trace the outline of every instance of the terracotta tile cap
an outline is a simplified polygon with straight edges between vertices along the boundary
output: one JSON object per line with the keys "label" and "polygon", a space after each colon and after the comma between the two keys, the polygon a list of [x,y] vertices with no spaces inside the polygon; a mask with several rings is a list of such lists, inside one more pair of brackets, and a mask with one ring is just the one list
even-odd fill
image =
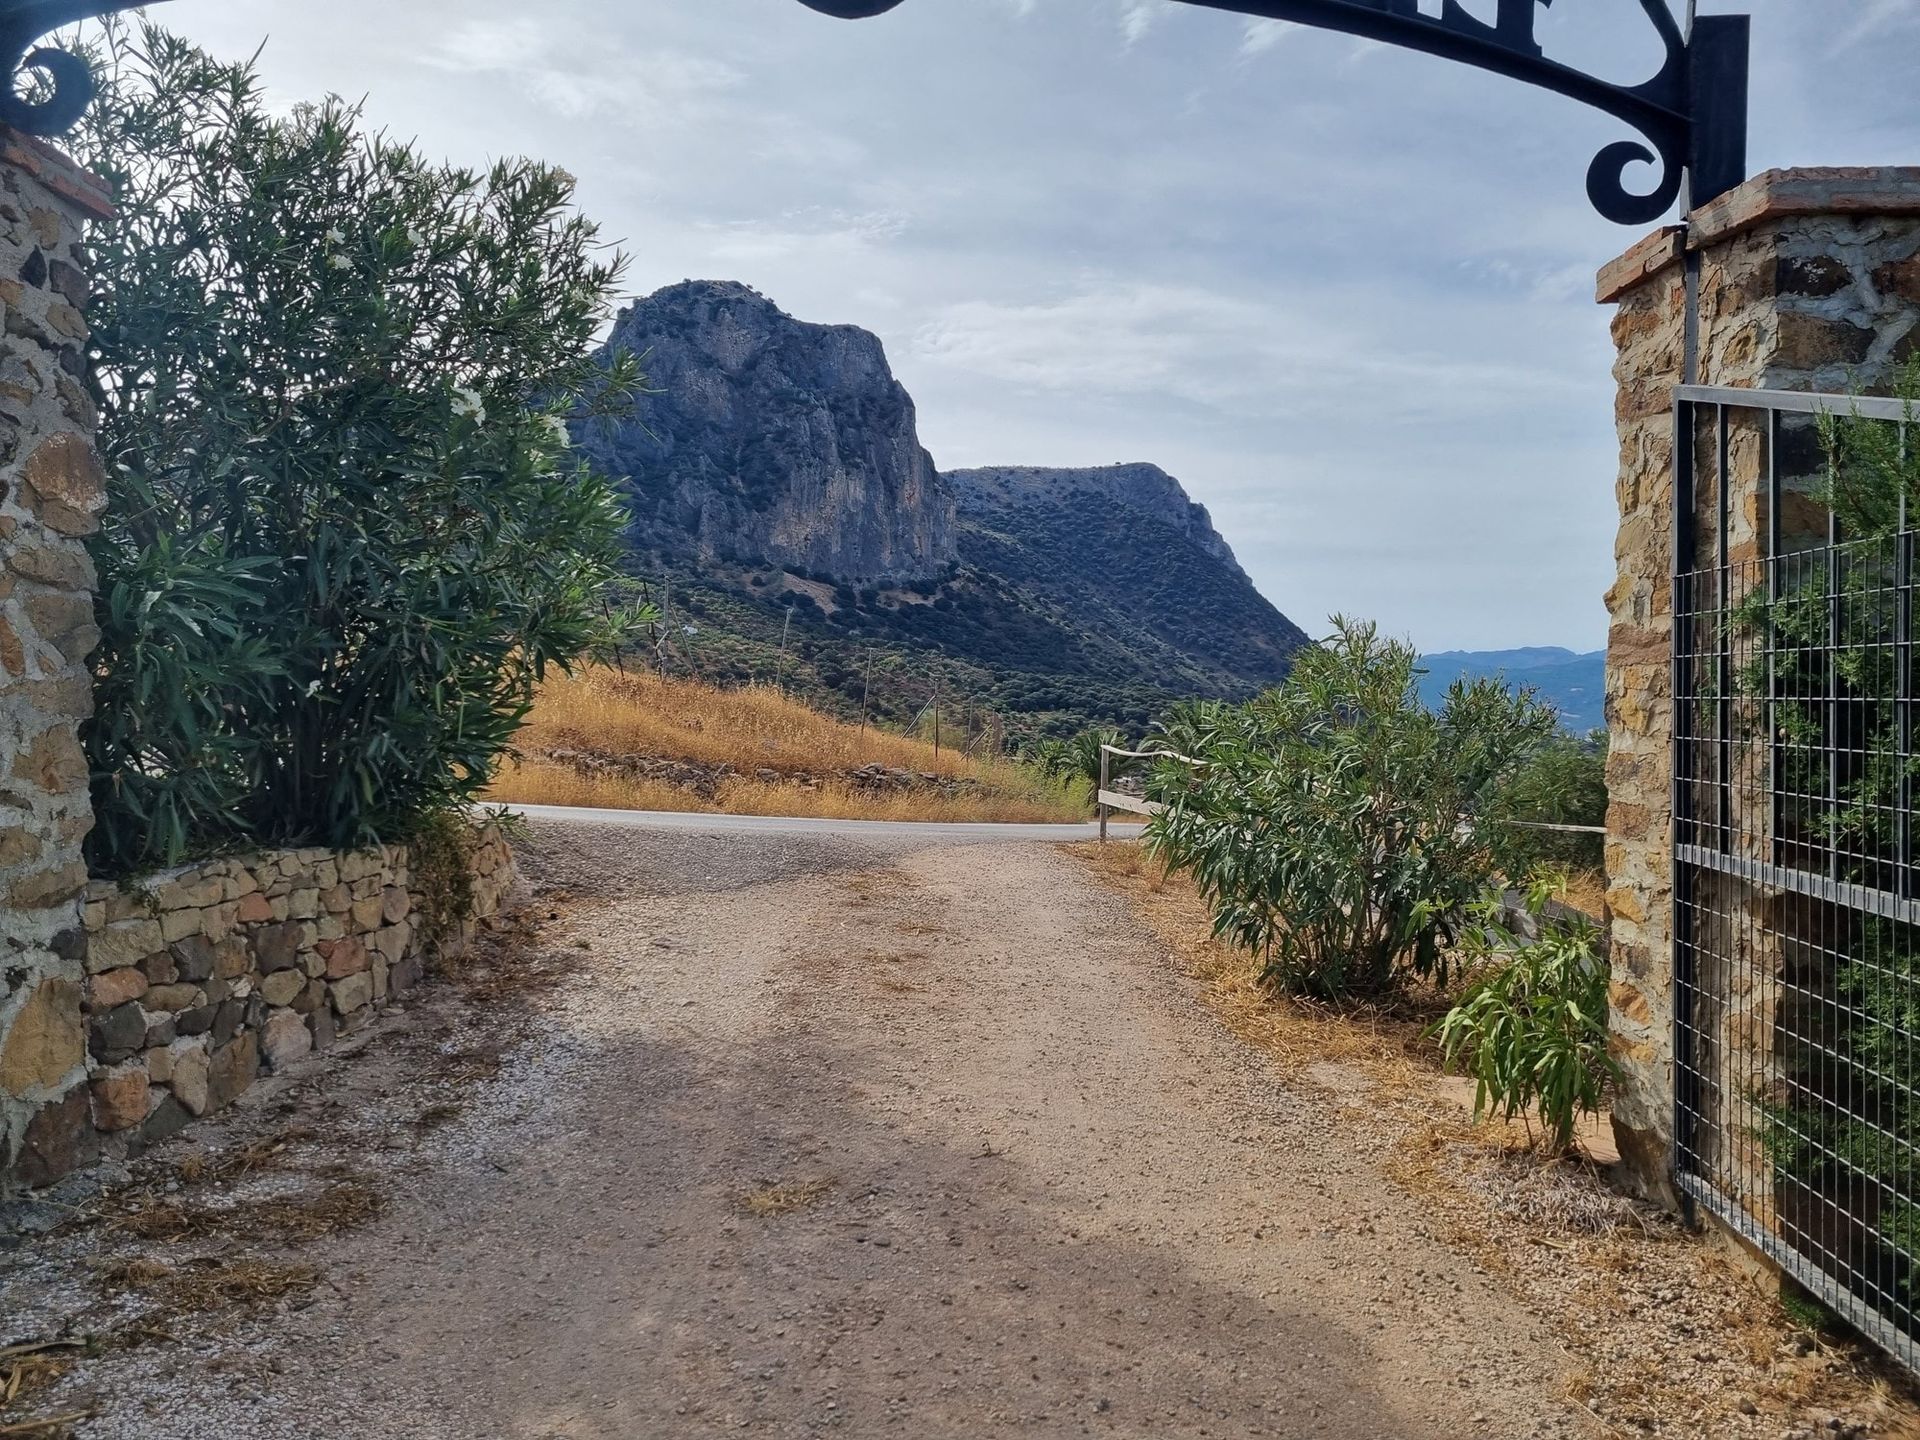
{"label": "terracotta tile cap", "polygon": [[43,139],[0,124],[0,161],[17,167],[66,200],[87,218],[104,221],[113,218],[117,213],[110,186],[104,178],[80,166],[56,146]]}

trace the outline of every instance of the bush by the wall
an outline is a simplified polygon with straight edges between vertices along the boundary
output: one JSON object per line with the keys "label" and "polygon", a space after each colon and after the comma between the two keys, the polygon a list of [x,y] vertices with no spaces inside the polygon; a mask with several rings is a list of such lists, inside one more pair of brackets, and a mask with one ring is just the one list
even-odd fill
{"label": "bush by the wall", "polygon": [[282,114],[264,100],[251,64],[223,64],[153,26],[109,27],[97,58],[103,93],[73,141],[80,158],[113,181],[121,215],[94,231],[93,377],[112,504],[93,550],[101,575],[97,716],[85,735],[94,774],[96,868],[121,872],[240,844],[353,846],[400,836],[423,815],[467,800],[485,784],[545,669],[630,630],[633,615],[608,609],[603,595],[621,560],[623,520],[612,485],[575,461],[565,417],[618,403],[639,381],[630,362],[606,376],[588,357],[623,265],[571,205],[572,177],[546,164],[504,160],[483,173],[430,163],[335,100]]}
{"label": "bush by the wall", "polygon": [[1493,837],[1501,848],[1501,863],[1507,874],[1519,879],[1542,866],[1563,865],[1598,868],[1604,860],[1604,835],[1570,834],[1527,827],[1534,825],[1604,826],[1608,804],[1606,777],[1607,732],[1597,731],[1583,738],[1562,734],[1545,741],[1500,787],[1490,811],[1490,820],[1503,829]]}
{"label": "bush by the wall", "polygon": [[1463,963],[1481,975],[1436,1029],[1449,1068],[1462,1070],[1476,1081],[1475,1116],[1523,1117],[1540,1122],[1542,1139],[1556,1152],[1568,1149],[1579,1117],[1598,1113],[1615,1072],[1608,1051],[1608,998],[1610,967],[1599,927],[1582,916],[1542,914],[1545,892],[1536,889],[1533,900],[1540,932],[1537,942],[1524,944],[1496,919],[1490,907],[1475,916],[1462,941]]}

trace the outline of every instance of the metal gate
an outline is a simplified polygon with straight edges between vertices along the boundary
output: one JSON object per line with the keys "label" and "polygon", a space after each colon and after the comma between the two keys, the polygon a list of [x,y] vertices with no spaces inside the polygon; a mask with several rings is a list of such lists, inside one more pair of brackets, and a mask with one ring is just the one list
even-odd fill
{"label": "metal gate", "polygon": [[1684,387],[1676,403],[1674,581],[1674,932],[1677,1179],[1683,1193],[1733,1227],[1827,1305],[1909,1365],[1920,1369],[1920,900],[1914,861],[1915,536],[1908,511],[1920,474],[1906,445],[1912,407],[1832,396]]}

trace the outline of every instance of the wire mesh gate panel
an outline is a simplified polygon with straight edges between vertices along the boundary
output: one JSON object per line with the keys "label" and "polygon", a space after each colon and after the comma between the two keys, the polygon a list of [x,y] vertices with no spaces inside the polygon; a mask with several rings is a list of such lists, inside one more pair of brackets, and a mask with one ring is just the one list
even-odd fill
{"label": "wire mesh gate panel", "polygon": [[1737,1230],[1825,1303],[1912,1367],[1920,1368],[1920,894],[1914,861],[1915,537],[1908,511],[1920,474],[1907,447],[1909,408],[1893,402],[1686,387],[1677,403],[1674,573],[1674,932],[1677,1180],[1683,1192]]}

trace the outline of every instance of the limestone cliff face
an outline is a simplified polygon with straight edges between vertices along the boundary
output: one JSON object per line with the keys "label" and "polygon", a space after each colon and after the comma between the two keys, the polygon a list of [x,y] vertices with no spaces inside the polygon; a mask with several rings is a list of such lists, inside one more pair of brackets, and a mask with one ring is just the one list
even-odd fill
{"label": "limestone cliff face", "polygon": [[914,403],[893,376],[879,338],[859,328],[798,322],[751,288],[732,282],[690,281],[661,290],[621,312],[608,343],[640,355],[651,389],[630,419],[581,427],[578,441],[609,474],[626,477],[641,546],[813,571],[846,580],[916,579],[938,573],[955,555],[953,499],[918,440]]}

